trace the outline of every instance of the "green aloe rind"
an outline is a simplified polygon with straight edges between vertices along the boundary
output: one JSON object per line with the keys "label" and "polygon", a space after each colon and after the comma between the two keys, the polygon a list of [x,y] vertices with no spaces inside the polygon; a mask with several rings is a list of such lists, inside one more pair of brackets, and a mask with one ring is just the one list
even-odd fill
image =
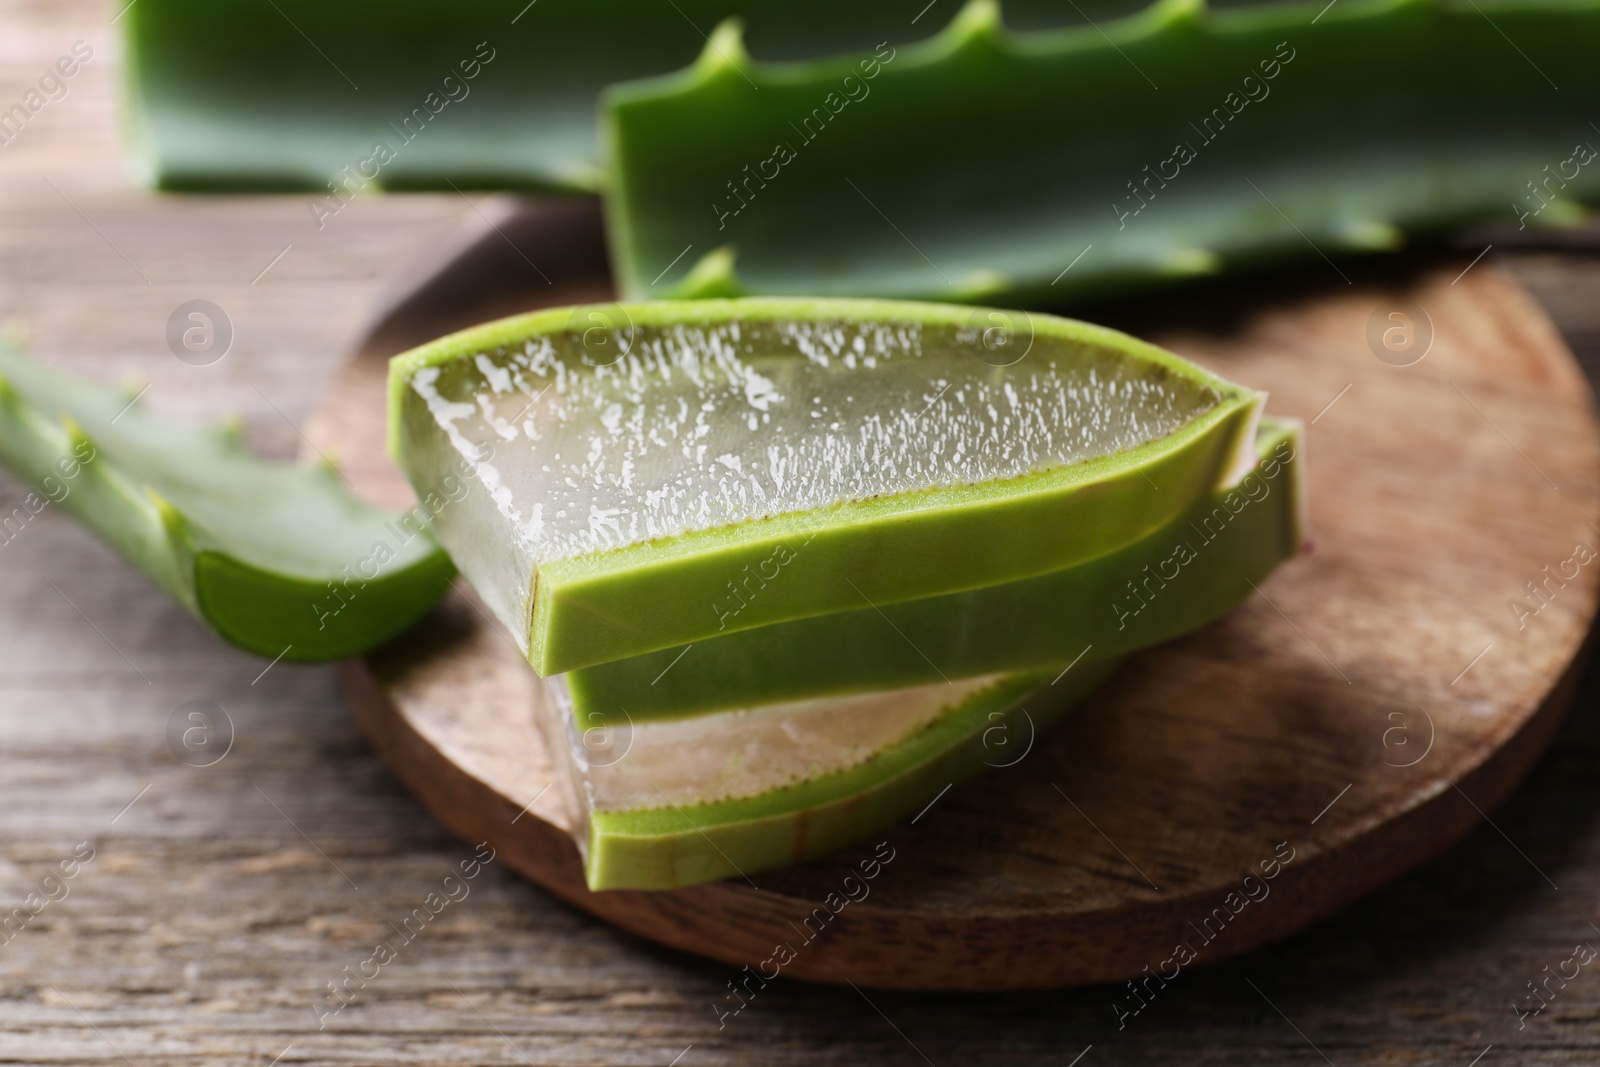
{"label": "green aloe rind", "polygon": [[[535,669],[546,676],[765,625],[1014,581],[1097,556],[1157,529],[1248,466],[1262,395],[1219,379],[1171,354],[1114,331],[1044,315],[1027,318],[1036,362],[1048,351],[1125,359],[1145,373],[1205,390],[1216,402],[1175,431],[1130,449],[993,482],[927,488],[786,513],[634,543],[571,558],[531,562],[531,588],[504,588],[524,579],[503,553],[484,548],[504,539],[513,522],[486,502],[498,492],[499,473],[485,472],[453,444],[421,389],[444,389],[451,374],[463,376],[458,406],[473,410],[472,381],[487,360],[497,376],[509,374],[520,354],[536,343],[553,346],[542,358],[561,363],[561,375],[584,374],[582,340],[571,325],[586,309],[552,309],[465,331],[395,358],[391,364],[390,451],[421,497],[442,492],[446,479],[466,475],[474,502],[441,518],[438,528],[443,544],[524,646]],[[775,300],[669,302],[605,307],[609,321],[628,321],[637,339],[691,325],[699,328],[855,324],[915,329],[948,344],[970,346],[971,309],[946,305],[844,300]],[[776,560],[784,564],[785,578],[736,612],[716,610],[732,583]],[[791,561],[780,555],[802,540],[806,548]],[[623,361],[623,376],[644,371]]]}
{"label": "green aloe rind", "polygon": [[[620,288],[629,298],[741,293],[881,296],[1034,305],[1116,294],[1220,270],[1394,248],[1406,239],[1486,218],[1530,226],[1572,222],[1600,192],[1593,114],[1600,113],[1600,81],[1592,77],[1592,44],[1600,35],[1597,0],[1318,0],[1212,13],[1201,0],[1165,0],[1141,14],[1091,27],[1020,33],[1005,29],[995,0],[973,0],[936,39],[895,50],[796,64],[764,64],[745,55],[736,23],[719,28],[694,66],[673,76],[613,88],[603,109],[610,179],[607,221]],[[714,260],[666,269],[688,250]]]}
{"label": "green aloe rind", "polygon": [[1017,582],[769,626],[571,672],[564,677],[578,721],[605,721],[620,706],[636,723],[736,708],[949,681],[1000,672],[1029,670],[1117,656],[1182,635],[1232,611],[1282,562],[1298,554],[1306,538],[1302,429],[1295,421],[1263,418],[1256,442],[1258,465],[1235,486],[1217,490],[1151,535],[1076,566]]}
{"label": "green aloe rind", "polygon": [[[729,15],[745,17],[758,53],[778,59],[820,56],[914,39],[935,32],[949,15],[945,4],[914,17],[890,6],[819,0],[800,5],[732,0],[539,0],[538,4],[456,0],[447,9],[414,0],[140,0],[121,9],[126,46],[126,122],[141,169],[159,187],[190,190],[302,190],[320,193],[311,210],[321,225],[353,195],[367,189],[534,188],[592,191],[602,183],[597,157],[596,100],[609,83],[677,70],[693,60],[707,31]],[[1027,25],[1048,26],[1136,11],[1142,0],[1081,0],[1074,6],[1046,0],[1021,0],[1014,12]]]}
{"label": "green aloe rind", "polygon": [[[1302,427],[1290,420],[1265,420],[1255,443],[1260,463],[1237,487],[1206,498],[1191,513],[1149,538],[1048,581],[891,606],[871,633],[850,613],[747,632],[712,642],[688,698],[705,700],[720,680],[742,708],[776,700],[806,699],[859,691],[870,678],[894,687],[938,683],[944,676],[919,651],[943,655],[952,679],[985,674],[984,664],[1010,670],[927,725],[855,766],[755,795],[700,803],[589,813],[584,839],[585,873],[590,889],[669,889],[720,878],[746,877],[811,859],[870,838],[892,823],[923,810],[949,786],[985,769],[1013,765],[1028,754],[1038,733],[1111,676],[1131,649],[1187,631],[1232,610],[1278,563],[1299,551],[1305,531]],[[604,693],[585,683],[606,674],[603,668],[566,675],[574,722],[613,723],[616,689]],[[630,677],[628,715],[637,725],[654,718],[641,671]],[[918,639],[925,647],[906,655],[884,640],[885,621]],[[1065,667],[1015,671],[1024,661],[1058,663],[1075,656]],[[1032,641],[1017,655],[996,654],[1006,641]],[[808,670],[830,682],[808,686],[802,679]],[[899,662],[885,671],[875,667],[880,656]],[[998,627],[998,639],[976,632]]]}
{"label": "green aloe rind", "polygon": [[1052,685],[1052,672],[1013,674],[970,696],[928,726],[849,769],[757,795],[707,803],[625,811],[601,811],[590,814],[585,851],[585,873],[590,889],[669,889],[720,878],[747,876],[805,861],[866,839],[889,825],[924,808],[949,786],[990,767],[1011,765],[1024,757],[1036,734],[1107,678],[1120,663],[1114,658],[1081,665]]}
{"label": "green aloe rind", "polygon": [[297,661],[325,660],[358,654],[402,632],[443,596],[455,572],[429,531],[424,508],[405,515],[377,510],[352,496],[329,465],[264,462],[245,451],[236,427],[199,428],[167,424],[148,415],[128,392],[91,386],[0,348],[0,462],[34,486],[43,499],[78,518],[220,636],[251,653]]}

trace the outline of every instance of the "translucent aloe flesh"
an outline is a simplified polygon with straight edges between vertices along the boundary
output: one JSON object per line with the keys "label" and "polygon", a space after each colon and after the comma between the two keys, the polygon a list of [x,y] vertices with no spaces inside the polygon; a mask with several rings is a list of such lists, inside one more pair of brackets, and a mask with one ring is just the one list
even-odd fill
{"label": "translucent aloe flesh", "polygon": [[[713,879],[751,875],[804,861],[866,838],[925,807],[945,788],[989,766],[1005,766],[1023,757],[1040,731],[1108,676],[1118,664],[1112,659],[1082,665],[1051,685],[1053,672],[1018,673],[824,701],[761,707],[688,720],[630,725],[621,717],[577,719],[563,699],[559,678],[541,682],[538,717],[560,759],[590,889],[668,889]],[[594,743],[595,721],[606,736]]]}
{"label": "translucent aloe flesh", "polygon": [[991,315],[953,306],[855,301],[746,300],[548,310],[470,330],[398,357],[391,363],[391,451],[422,498],[460,477],[467,484],[462,500],[436,517],[436,531],[456,562],[546,675],[760,626],[1019,580],[1102,554],[1156,530],[1247,468],[1261,396],[1117,332],[1045,316],[1013,316],[1009,345],[996,345]]}
{"label": "translucent aloe flesh", "polygon": [[1087,661],[1124,654],[1189,632],[1231,611],[1282,562],[1298,553],[1305,539],[1303,450],[1298,423],[1264,418],[1256,443],[1258,465],[1236,485],[1204,496],[1190,509],[1150,535],[1084,563],[1017,582],[768,626],[571,672],[564,677],[577,718],[613,716],[624,707],[635,723],[734,708],[965,679],[991,673],[1063,666],[1080,655]]}
{"label": "translucent aloe flesh", "polygon": [[404,516],[374,509],[350,495],[337,472],[325,465],[274,464],[249,455],[232,429],[175,426],[150,417],[127,392],[91,386],[0,348],[0,462],[36,487],[46,506],[63,508],[101,536],[160,587],[231,643],[264,656],[305,661],[347,657],[374,646],[403,631],[440,599],[456,572],[429,532],[421,509]]}
{"label": "translucent aloe flesh", "polygon": [[[678,75],[616,87],[605,100],[609,231],[621,290],[631,297],[745,293],[880,296],[1027,303],[1104,295],[1228,268],[1396,247],[1406,238],[1485,218],[1531,226],[1573,221],[1600,190],[1592,117],[1600,112],[1600,80],[1593,77],[1593,43],[1600,38],[1600,1],[1319,0],[1212,13],[1198,0],[1176,0],[1098,27],[1011,33],[992,0],[974,0],[936,39],[900,49],[890,63],[873,53],[794,65],[750,60],[731,22],[713,34],[697,65]],[[721,249],[697,269],[668,268]]]}
{"label": "translucent aloe flesh", "polygon": [[[123,11],[128,77],[126,117],[140,166],[154,183],[171,189],[300,189],[349,196],[370,183],[381,188],[595,188],[598,183],[596,98],[612,82],[674,71],[691,62],[714,25],[731,14],[745,18],[759,56],[796,60],[929,36],[949,20],[954,4],[940,4],[918,16],[889,6],[816,0],[803,5],[729,0],[538,0],[537,4],[458,0],[445,7],[416,0],[140,0]],[[1025,0],[1012,11],[1020,26],[1056,26],[1136,11],[1140,0]]]}

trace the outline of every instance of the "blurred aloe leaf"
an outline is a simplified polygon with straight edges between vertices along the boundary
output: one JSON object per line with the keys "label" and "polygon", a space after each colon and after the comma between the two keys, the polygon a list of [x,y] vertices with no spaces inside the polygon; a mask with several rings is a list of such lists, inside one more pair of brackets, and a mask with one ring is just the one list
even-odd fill
{"label": "blurred aloe leaf", "polygon": [[1127,292],[1194,275],[1279,262],[1333,260],[1487,218],[1528,226],[1573,222],[1599,191],[1600,80],[1593,77],[1592,43],[1600,34],[1600,3],[1590,0],[1320,0],[1213,13],[1199,0],[1166,0],[1144,13],[1098,26],[1023,33],[1007,29],[993,0],[974,0],[935,40],[817,62],[774,65],[747,57],[735,23],[717,29],[694,67],[675,75],[616,87],[607,96],[603,123],[611,157],[608,220],[620,290],[629,298],[756,294],[854,295],[1040,305]]}
{"label": "blurred aloe leaf", "polygon": [[331,465],[266,462],[244,451],[236,427],[202,428],[167,424],[147,415],[127,392],[85,384],[0,347],[0,461],[36,488],[29,501],[62,508],[97,533],[188,610],[240,648],[270,657],[309,662],[353,655],[399,634],[437,602],[449,586],[455,568],[434,540],[422,506],[407,515],[384,512],[355,499]]}
{"label": "blurred aloe leaf", "polygon": [[[409,0],[138,0],[121,18],[126,33],[130,132],[148,180],[170,189],[337,190],[325,212],[368,183],[383,188],[541,188],[592,190],[598,187],[596,97],[612,82],[669,72],[690,63],[717,22],[734,14],[747,19],[752,47],[765,59],[799,59],[918,39],[935,33],[958,8],[953,0],[895,5],[813,0],[802,5],[744,0],[458,0],[447,7]],[[1010,14],[1022,26],[1057,26],[1136,11],[1145,0],[1019,0]]]}

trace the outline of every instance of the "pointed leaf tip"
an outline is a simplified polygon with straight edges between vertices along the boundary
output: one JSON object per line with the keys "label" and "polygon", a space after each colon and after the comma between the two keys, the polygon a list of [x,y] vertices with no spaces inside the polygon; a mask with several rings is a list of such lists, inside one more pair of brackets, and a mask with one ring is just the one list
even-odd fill
{"label": "pointed leaf tip", "polygon": [[744,80],[749,80],[749,72],[752,62],[744,44],[742,20],[736,17],[729,17],[720,22],[708,38],[696,65],[696,71],[703,81],[730,74]]}
{"label": "pointed leaf tip", "polygon": [[92,440],[79,423],[68,415],[62,415],[61,423],[67,435],[69,447],[80,457],[80,462],[86,464],[93,461],[100,453]]}
{"label": "pointed leaf tip", "polygon": [[952,299],[962,302],[978,303],[996,298],[1013,286],[1015,280],[1004,273],[990,269],[976,269],[955,279]]}
{"label": "pointed leaf tip", "polygon": [[943,33],[953,42],[962,43],[969,41],[998,38],[1004,31],[1000,2],[996,0],[968,0]]}
{"label": "pointed leaf tip", "polygon": [[1160,265],[1159,273],[1169,277],[1185,277],[1215,274],[1221,270],[1222,262],[1217,255],[1207,250],[1198,248],[1181,248],[1171,251]]}
{"label": "pointed leaf tip", "polygon": [[1202,23],[1211,13],[1207,0],[1158,0],[1148,10],[1149,16],[1159,26],[1172,26]]}
{"label": "pointed leaf tip", "polygon": [[700,259],[683,279],[668,294],[669,298],[680,299],[702,299],[731,298],[746,295],[746,290],[736,273],[736,251],[732,245],[724,245],[708,253]]}
{"label": "pointed leaf tip", "polygon": [[188,545],[192,542],[188,521],[179,509],[154,489],[146,485],[143,490],[154,509],[166,535],[173,544]]}
{"label": "pointed leaf tip", "polygon": [[225,415],[218,423],[216,428],[218,439],[226,445],[232,448],[243,448],[246,424],[242,413],[232,412]]}
{"label": "pointed leaf tip", "polygon": [[1405,246],[1405,236],[1402,230],[1389,223],[1377,220],[1368,220],[1351,224],[1341,234],[1340,243],[1346,247],[1357,249],[1384,251],[1393,251]]}
{"label": "pointed leaf tip", "polygon": [[1539,221],[1553,229],[1564,229],[1584,224],[1591,216],[1591,211],[1584,205],[1575,200],[1557,197],[1551,200],[1541,212]]}
{"label": "pointed leaf tip", "polygon": [[149,387],[149,380],[145,375],[138,373],[130,373],[121,380],[120,385],[123,394],[131,403],[138,400]]}

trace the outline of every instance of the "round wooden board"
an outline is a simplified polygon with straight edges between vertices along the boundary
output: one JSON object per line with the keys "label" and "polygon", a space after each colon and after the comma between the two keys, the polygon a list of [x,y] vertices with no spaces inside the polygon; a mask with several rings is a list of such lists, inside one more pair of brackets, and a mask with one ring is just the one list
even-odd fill
{"label": "round wooden board", "polygon": [[[785,871],[662,893],[588,892],[531,715],[529,668],[465,595],[457,596],[407,637],[347,669],[348,690],[371,741],[427,808],[464,839],[490,842],[511,866],[576,906],[640,936],[770,975],[780,959],[785,976],[882,988],[998,989],[1088,984],[1202,964],[1293,933],[1448,847],[1508,795],[1547,744],[1571,696],[1574,666],[1595,614],[1600,533],[1600,443],[1586,381],[1536,302],[1493,265],[1456,262],[1393,280],[1255,296],[1225,330],[1152,325],[1150,337],[1231,379],[1271,391],[1269,410],[1307,421],[1313,552],[1285,565],[1235,614],[1198,634],[1135,657],[1102,690],[1007,767],[936,797],[917,820],[882,833],[893,857],[869,883],[846,879],[871,848]],[[521,308],[607,298],[603,256],[591,204],[485,205],[482,227],[442,254],[443,266],[395,300],[327,402],[312,435],[338,450],[352,479],[375,498],[404,506],[411,495],[382,453],[384,357],[452,328]],[[1367,337],[1392,325],[1388,312],[1405,310],[1432,339],[1420,361],[1376,357]]]}

